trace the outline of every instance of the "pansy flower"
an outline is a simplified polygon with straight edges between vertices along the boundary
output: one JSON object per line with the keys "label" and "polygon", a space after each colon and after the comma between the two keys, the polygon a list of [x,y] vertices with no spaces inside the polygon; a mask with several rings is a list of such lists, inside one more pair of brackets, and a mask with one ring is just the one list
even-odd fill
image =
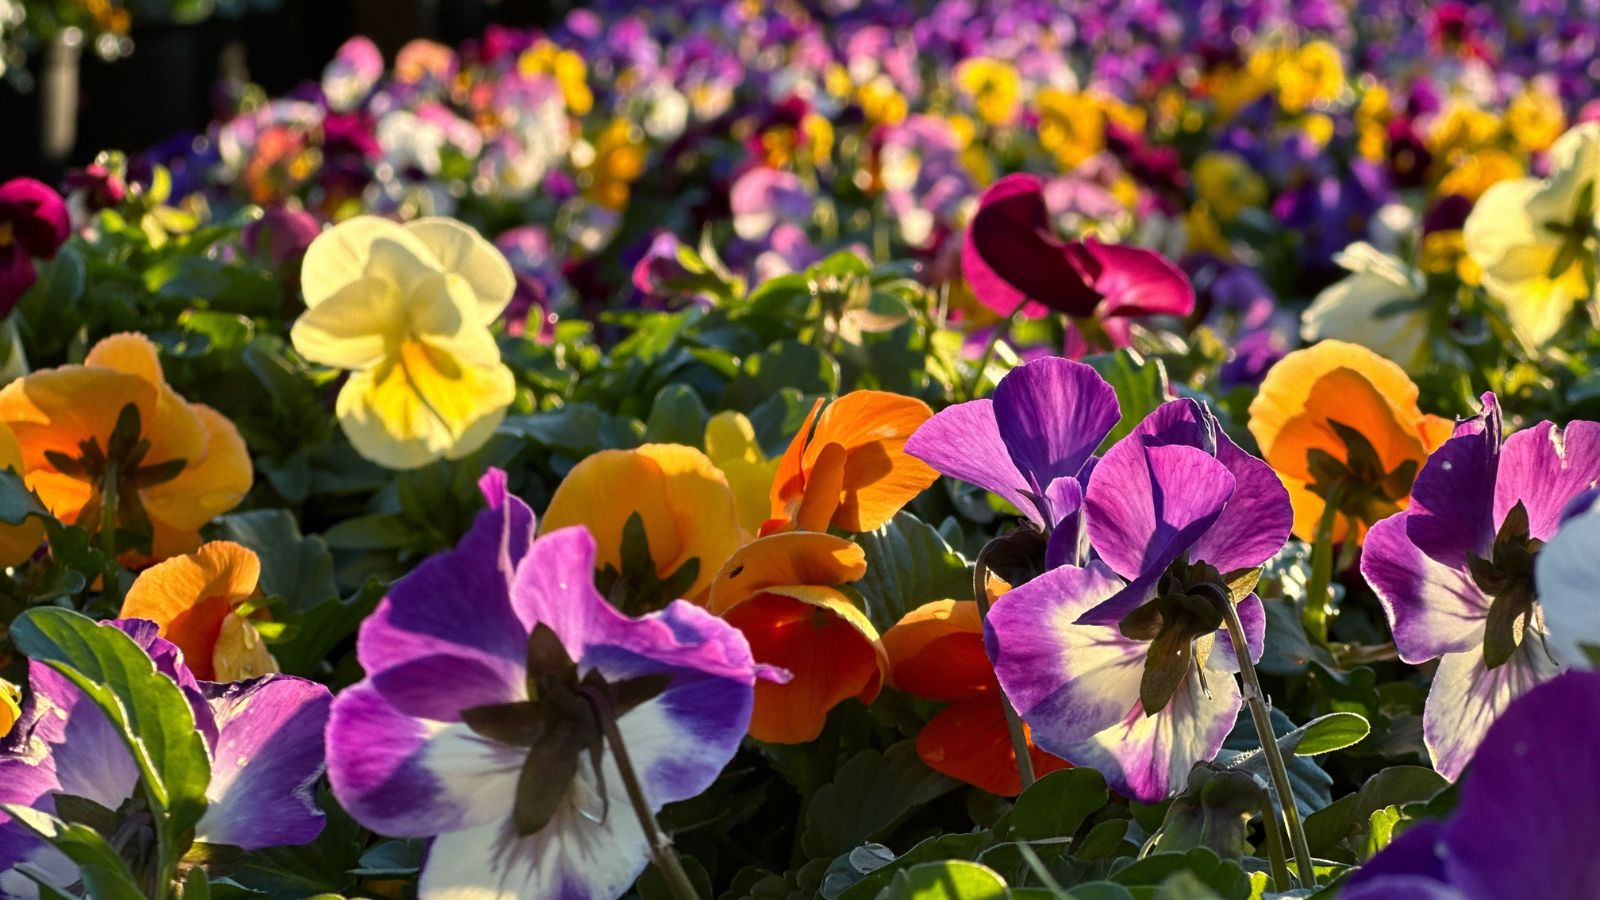
{"label": "pansy flower", "polygon": [[[104,338],[91,349],[83,363],[35,372],[0,389],[0,420],[10,427],[20,448],[24,480],[58,519],[98,532],[105,526],[151,535],[151,555],[160,560],[199,547],[199,528],[239,503],[252,486],[253,470],[245,444],[234,425],[211,407],[186,401],[166,384],[155,345],[140,334],[119,334]],[[106,485],[116,488],[108,497]]]}
{"label": "pansy flower", "polygon": [[1015,174],[1001,179],[984,192],[964,238],[962,270],[978,300],[994,312],[1008,316],[1020,308],[1025,316],[1040,316],[1051,310],[1073,317],[1081,326],[1104,328],[1111,342],[1126,345],[1129,329],[1124,317],[1160,315],[1185,316],[1193,310],[1195,297],[1192,285],[1177,267],[1152,250],[1118,244],[1108,244],[1091,237],[1063,241],[1055,235],[1040,180],[1033,175]]}
{"label": "pansy flower", "polygon": [[356,651],[367,678],[338,695],[328,727],[329,776],[336,797],[358,822],[385,835],[431,838],[418,889],[421,896],[618,897],[645,868],[650,850],[619,767],[616,741],[621,741],[648,810],[704,792],[731,758],[747,730],[758,668],[739,632],[697,607],[680,601],[638,619],[619,613],[593,588],[596,542],[584,528],[562,528],[535,538],[533,513],[506,490],[504,472],[493,470],[480,482],[489,505],[455,549],[428,559],[398,582],[360,629]]}
{"label": "pansy flower", "polygon": [[160,636],[178,646],[197,679],[225,682],[239,681],[278,671],[277,665],[251,620],[251,611],[239,609],[256,597],[261,562],[253,551],[231,541],[212,541],[192,553],[167,559],[141,572],[129,588],[119,615],[123,618],[148,620],[157,624]]}
{"label": "pansy flower", "polygon": [[0,678],[0,738],[4,738],[14,725],[20,712],[19,704],[21,697],[20,688]]}
{"label": "pansy flower", "polygon": [[1426,365],[1430,318],[1424,273],[1362,241],[1345,248],[1333,260],[1351,274],[1321,291],[1302,315],[1301,337],[1309,343],[1332,339],[1363,345],[1413,373]]}
{"label": "pansy flower", "polygon": [[481,447],[497,429],[516,387],[489,327],[500,318],[515,289],[514,275],[502,254],[469,227],[448,218],[423,218],[402,226],[371,216],[357,216],[322,233],[309,247],[302,262],[301,283],[307,308],[290,331],[295,348],[310,361],[353,372],[339,392],[336,411],[342,429],[359,454],[390,468],[410,470],[441,458],[458,459]]}
{"label": "pansy flower", "polygon": [[712,585],[708,608],[743,633],[757,662],[788,670],[793,678],[786,683],[757,683],[749,733],[760,741],[789,744],[813,740],[820,734],[830,709],[851,697],[871,704],[888,678],[889,663],[877,631],[860,606],[859,599],[845,592],[844,586],[863,577],[867,568],[862,548],[834,535],[803,531],[769,535],[740,548],[727,562]]}
{"label": "pansy flower", "polygon": [[1540,351],[1558,334],[1577,302],[1590,296],[1596,234],[1600,224],[1600,121],[1575,126],[1555,142],[1550,152],[1549,178],[1516,178],[1498,182],[1485,191],[1466,220],[1464,231],[1467,252],[1482,270],[1481,281],[1490,294],[1504,305],[1514,333],[1531,351]]}
{"label": "pansy flower", "polygon": [[1592,489],[1577,496],[1568,504],[1558,531],[1543,547],[1535,562],[1535,576],[1540,606],[1548,632],[1547,640],[1556,658],[1574,667],[1591,669],[1600,668],[1600,603],[1596,599],[1595,586],[1600,584],[1600,506],[1600,490]]}
{"label": "pansy flower", "polygon": [[601,588],[620,609],[631,612],[648,611],[680,597],[702,604],[719,569],[745,539],[727,477],[700,450],[677,444],[647,444],[628,450],[601,450],[579,461],[558,486],[544,514],[540,528],[546,532],[582,524],[594,538]]}
{"label": "pansy flower", "polygon": [[[910,611],[883,635],[883,644],[891,665],[893,686],[916,697],[947,703],[919,731],[915,742],[918,755],[930,768],[1000,796],[1016,796],[1022,789],[999,684],[983,643],[983,624],[975,601],[938,600]],[[1066,762],[1036,747],[1029,739],[1028,746],[1033,772],[1039,776],[1066,766]]]}
{"label": "pansy flower", "polygon": [[1344,900],[1504,900],[1519,897],[1600,897],[1600,867],[1593,865],[1593,840],[1600,823],[1600,806],[1590,801],[1600,794],[1600,758],[1595,751],[1593,724],[1600,719],[1600,673],[1571,672],[1536,687],[1513,703],[1487,731],[1463,782],[1454,810],[1445,821],[1425,820],[1414,823],[1343,883],[1338,895]]}
{"label": "pansy flower", "polygon": [[870,532],[890,520],[902,507],[938,478],[937,471],[905,451],[907,440],[933,415],[929,407],[918,399],[888,392],[861,390],[845,394],[823,408],[825,401],[818,399],[781,459],[772,485],[770,518],[763,526],[763,534],[795,528],[811,531],[825,531],[831,526],[850,532]]}
{"label": "pansy flower", "polygon": [[770,491],[778,466],[778,459],[768,459],[758,440],[752,424],[746,416],[736,411],[722,411],[708,418],[704,436],[706,454],[715,466],[723,472],[734,496],[737,515],[741,528],[752,534],[757,533],[770,512]]}
{"label": "pansy flower", "polygon": [[1377,594],[1389,619],[1400,659],[1413,665],[1440,658],[1424,710],[1422,737],[1437,770],[1451,780],[1460,774],[1492,722],[1518,696],[1559,671],[1562,661],[1551,655],[1535,585],[1535,566],[1544,543],[1554,536],[1566,504],[1600,482],[1600,423],[1576,420],[1563,430],[1547,421],[1503,439],[1500,412],[1494,394],[1484,394],[1481,414],[1458,425],[1453,436],[1430,457],[1416,478],[1409,509],[1377,523],[1368,534],[1360,571]]}
{"label": "pansy flower", "polygon": [[57,193],[42,183],[30,178],[15,178],[0,184],[0,317],[7,315],[36,280],[35,259],[52,259],[71,234],[71,226],[67,205]]}
{"label": "pansy flower", "polygon": [[1084,499],[1090,542],[1098,558],[1086,567],[1061,566],[1007,593],[990,611],[987,640],[999,682],[1041,747],[1071,762],[1100,769],[1119,790],[1148,803],[1180,791],[1192,765],[1217,754],[1243,703],[1233,676],[1237,663],[1219,602],[1235,603],[1253,659],[1261,654],[1265,623],[1263,607],[1253,593],[1254,569],[1282,548],[1292,515],[1285,492],[1268,467],[1233,444],[1206,408],[1189,399],[1161,405],[1098,462]]}
{"label": "pansy flower", "polygon": [[[45,536],[43,524],[37,519],[30,517],[22,523],[14,526],[0,523],[0,568],[19,565],[27,560],[37,551]],[[0,421],[0,469],[8,470],[18,475],[25,475],[25,467],[21,448],[10,428]]]}
{"label": "pansy flower", "polygon": [[[1059,358],[1040,358],[1012,369],[997,384],[992,397],[953,405],[931,417],[906,443],[906,452],[949,476],[983,487],[1010,502],[1040,531],[1052,533],[1048,557],[1053,565],[1077,560],[1080,537],[1077,519],[1096,450],[1122,417],[1115,391],[1091,366]],[[1070,527],[1058,528],[1071,517]]]}
{"label": "pansy flower", "polygon": [[1406,507],[1412,481],[1430,453],[1449,436],[1450,421],[1420,411],[1417,387],[1399,366],[1361,345],[1329,340],[1288,354],[1268,371],[1250,408],[1249,428],[1267,461],[1286,485],[1294,506],[1294,535],[1312,542],[1330,497],[1336,498],[1338,510],[1333,522],[1332,541],[1362,540],[1369,525]]}
{"label": "pansy flower", "polygon": [[[322,831],[324,818],[314,794],[324,766],[322,735],[332,697],[326,686],[291,676],[274,675],[228,685],[195,680],[178,647],[157,636],[157,626],[143,620],[118,620],[98,627],[121,630],[149,656],[155,669],[178,683],[193,713],[193,727],[203,736],[211,761],[206,811],[195,827],[194,840],[252,850],[308,843]],[[44,663],[29,663],[29,690],[16,725],[0,743],[0,803],[15,803],[64,817],[70,810],[103,810],[128,846],[139,846],[142,838],[138,811],[124,817],[125,804],[139,791],[139,769],[117,727],[67,677]],[[0,812],[0,897],[35,896],[39,887],[19,868],[24,866],[59,890],[71,893],[80,879],[75,863],[5,814]]]}

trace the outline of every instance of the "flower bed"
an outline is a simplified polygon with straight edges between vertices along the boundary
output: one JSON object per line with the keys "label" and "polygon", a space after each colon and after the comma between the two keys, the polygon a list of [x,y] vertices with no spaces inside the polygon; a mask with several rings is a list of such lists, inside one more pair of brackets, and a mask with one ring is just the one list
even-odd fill
{"label": "flower bed", "polygon": [[906,4],[863,2],[594,4],[545,34],[496,29],[461,49],[413,41],[390,64],[362,37],[345,44],[318,82],[279,99],[237,89],[207,132],[99,159],[57,188],[19,177],[0,191],[0,897],[1144,898],[1600,896],[1587,841],[1600,763],[1586,747],[1600,714],[1600,621],[1590,604],[1600,547],[1599,110],[1595,10],[1393,3]]}

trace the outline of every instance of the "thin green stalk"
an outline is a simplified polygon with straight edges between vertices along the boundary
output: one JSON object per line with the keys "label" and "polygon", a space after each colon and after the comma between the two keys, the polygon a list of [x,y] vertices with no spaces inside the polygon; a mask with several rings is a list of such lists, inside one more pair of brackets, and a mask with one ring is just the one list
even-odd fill
{"label": "thin green stalk", "polygon": [[1326,643],[1328,639],[1328,623],[1332,608],[1330,591],[1333,569],[1333,556],[1332,535],[1345,487],[1343,481],[1336,481],[1325,498],[1325,507],[1314,534],[1311,555],[1311,573],[1307,586],[1303,615],[1303,623],[1309,636],[1318,643]]}
{"label": "thin green stalk", "polygon": [[702,900],[670,842],[661,831],[649,806],[627,752],[612,711],[607,709],[598,716],[614,758],[631,804],[644,832],[653,861],[662,874],[671,893],[676,900]]}
{"label": "thin green stalk", "polygon": [[[1022,721],[1006,695],[1001,690],[1000,698],[1012,747],[1014,752],[1021,788],[1025,791],[1036,781]],[[990,607],[987,588],[988,570],[986,560],[992,542],[981,549],[974,564],[974,595],[980,615],[980,620],[986,622]]]}
{"label": "thin green stalk", "polygon": [[1269,862],[1271,866],[1275,890],[1279,892],[1286,892],[1295,888],[1289,873],[1286,855],[1286,840],[1283,834],[1283,822],[1277,805],[1273,801],[1270,793],[1263,789],[1261,793],[1263,824]]}
{"label": "thin green stalk", "polygon": [[1239,667],[1244,700],[1249,710],[1266,760],[1289,833],[1302,887],[1313,887],[1316,883],[1308,842],[1301,822],[1284,761],[1271,722],[1269,709],[1250,655],[1246,634],[1235,605],[1221,596],[1216,601],[1225,617],[1227,628]]}
{"label": "thin green stalk", "polygon": [[978,360],[974,373],[966,391],[966,399],[976,399],[983,380],[984,374],[998,344],[1008,336],[1028,301],[1023,301],[1004,319],[995,325]]}

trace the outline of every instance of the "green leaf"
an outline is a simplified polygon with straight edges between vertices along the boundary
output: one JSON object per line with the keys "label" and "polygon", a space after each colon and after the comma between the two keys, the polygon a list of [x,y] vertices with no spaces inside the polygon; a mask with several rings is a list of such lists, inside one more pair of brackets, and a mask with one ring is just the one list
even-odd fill
{"label": "green leaf", "polygon": [[336,598],[339,592],[334,574],[332,557],[324,540],[318,536],[304,537],[292,514],[283,509],[263,509],[221,516],[210,528],[216,538],[234,541],[255,551],[261,560],[261,589],[265,594],[283,599],[287,611],[304,612]]}
{"label": "green leaf", "polygon": [[[1299,756],[1313,756],[1350,747],[1364,739],[1371,731],[1370,725],[1365,718],[1355,713],[1345,712],[1335,712],[1317,718],[1301,726],[1289,734],[1279,739],[1279,745]],[[1299,735],[1293,746],[1286,746],[1295,735]]]}
{"label": "green leaf", "polygon": [[27,488],[21,475],[9,469],[0,469],[0,523],[13,526],[21,525],[28,517],[35,516],[45,519],[53,518],[49,511],[32,491]]}
{"label": "green leaf", "polygon": [[1355,848],[1364,846],[1373,813],[1382,808],[1430,800],[1448,788],[1451,784],[1434,770],[1419,766],[1391,766],[1370,777],[1356,793],[1349,794],[1307,818],[1305,824],[1307,838],[1315,855],[1355,863],[1359,858]]}
{"label": "green leaf", "polygon": [[1389,845],[1395,835],[1396,827],[1403,819],[1399,809],[1392,805],[1373,811],[1369,816],[1364,859],[1369,859]]}
{"label": "green leaf", "polygon": [[97,832],[85,825],[67,823],[44,812],[19,804],[0,804],[0,810],[66,855],[78,866],[88,896],[101,900],[143,900],[144,896],[125,861]]}
{"label": "green leaf", "polygon": [[705,429],[709,414],[705,405],[697,392],[685,385],[671,384],[662,388],[656,395],[646,422],[645,439],[650,442],[680,444],[703,449]]}
{"label": "green leaf", "polygon": [[832,783],[823,786],[816,791],[806,812],[802,845],[808,856],[821,859],[831,859],[864,842],[881,838],[915,809],[955,788],[955,781],[928,768],[917,755],[912,741],[903,741],[882,752],[870,749],[861,751],[841,765]]}
{"label": "green leaf", "polygon": [[897,873],[888,887],[877,895],[877,900],[1003,900],[1008,896],[1006,883],[995,871],[978,863],[958,860],[948,860],[921,864]]}
{"label": "green leaf", "polygon": [[1107,436],[1099,451],[1103,452],[1132,429],[1159,405],[1167,400],[1170,394],[1165,366],[1160,359],[1147,360],[1132,348],[1123,348],[1114,352],[1087,356],[1083,361],[1094,368],[1115,390],[1123,417]]}
{"label": "green leaf", "polygon": [[[1175,874],[1189,873],[1205,888],[1228,900],[1244,900],[1251,895],[1251,882],[1248,875],[1238,863],[1223,859],[1214,852],[1203,847],[1192,849],[1184,853],[1160,853],[1147,856],[1117,869],[1112,877],[1117,883],[1132,887],[1165,885]],[[1192,894],[1180,894],[1177,896],[1195,896]]]}
{"label": "green leaf", "polygon": [[1103,777],[1091,768],[1074,768],[1053,772],[1040,779],[1019,796],[1011,814],[1008,838],[1014,841],[1030,841],[1072,836],[1089,816],[1108,802],[1109,794]]}
{"label": "green leaf", "polygon": [[839,388],[840,372],[838,363],[815,348],[791,339],[776,341],[761,352],[745,358],[740,373],[727,388],[721,401],[726,408],[749,411],[783,388],[796,389],[806,394],[834,394]]}
{"label": "green leaf", "polygon": [[865,599],[867,615],[880,630],[886,630],[907,613],[926,603],[942,599],[972,599],[972,572],[970,564],[940,536],[937,530],[910,513],[902,511],[878,530],[858,536],[858,542],[865,552],[867,571],[864,577],[852,585]]}
{"label": "green leaf", "polygon": [[1166,817],[1150,846],[1152,852],[1186,851],[1195,847],[1207,847],[1226,859],[1240,859],[1249,852],[1248,823],[1262,807],[1265,792],[1252,775],[1218,768],[1208,763],[1198,763],[1191,770],[1184,792],[1169,805]]}
{"label": "green leaf", "polygon": [[179,845],[182,836],[197,824],[206,807],[205,792],[211,776],[208,751],[184,694],[173,680],[159,672],[148,655],[126,634],[110,625],[100,625],[80,614],[60,608],[37,608],[21,616],[12,626],[12,640],[24,654],[61,672],[104,712],[119,731],[138,767],[147,799],[156,819],[163,857],[169,862],[177,859],[186,848]]}
{"label": "green leaf", "polygon": [[[1296,805],[1303,817],[1331,803],[1332,777],[1308,757],[1291,755],[1304,736],[1281,710],[1274,709],[1271,714],[1272,724],[1285,760]],[[1243,711],[1224,743],[1224,748],[1215,761],[1220,767],[1249,773],[1273,790],[1265,756],[1261,751],[1254,726],[1247,711]]]}
{"label": "green leaf", "polygon": [[838,900],[872,900],[887,886],[896,873],[925,862],[955,859],[973,859],[994,842],[992,834],[981,832],[941,834],[925,839],[889,863],[865,875],[839,895]]}

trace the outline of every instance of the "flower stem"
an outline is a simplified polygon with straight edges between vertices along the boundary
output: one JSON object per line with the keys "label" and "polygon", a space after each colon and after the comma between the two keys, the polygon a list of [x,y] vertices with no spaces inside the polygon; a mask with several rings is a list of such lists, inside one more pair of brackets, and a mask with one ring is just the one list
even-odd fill
{"label": "flower stem", "polygon": [[977,399],[978,391],[981,386],[986,369],[1000,341],[1005,340],[1019,318],[1028,301],[1024,300],[1004,319],[995,325],[977,362],[975,370],[966,392],[967,399]]}
{"label": "flower stem", "polygon": [[[1025,791],[1036,781],[1023,723],[1003,690],[999,694],[1016,763],[1021,789]],[[990,608],[987,586],[988,578],[987,556],[993,544],[991,540],[979,553],[974,565],[974,594],[981,621],[985,622]]]}
{"label": "flower stem", "polygon": [[1277,806],[1268,792],[1263,788],[1260,792],[1264,831],[1268,856],[1275,888],[1278,892],[1286,892],[1294,888],[1288,869],[1282,818]]}
{"label": "flower stem", "polygon": [[1343,480],[1334,483],[1325,498],[1324,511],[1318,522],[1311,550],[1311,574],[1308,582],[1302,618],[1307,633],[1316,642],[1324,644],[1328,641],[1328,623],[1332,608],[1330,589],[1333,571],[1333,556],[1332,535],[1344,489]]}
{"label": "flower stem", "polygon": [[612,711],[608,708],[598,718],[603,729],[631,804],[643,830],[654,863],[661,873],[675,900],[701,900],[698,893],[669,840],[660,830],[629,757]]}
{"label": "flower stem", "polygon": [[1298,812],[1286,768],[1271,722],[1270,713],[1253,664],[1244,627],[1234,604],[1219,597],[1217,601],[1225,617],[1227,628],[1239,667],[1245,702],[1249,709],[1287,826],[1302,887],[1314,887],[1316,882],[1308,843]]}

